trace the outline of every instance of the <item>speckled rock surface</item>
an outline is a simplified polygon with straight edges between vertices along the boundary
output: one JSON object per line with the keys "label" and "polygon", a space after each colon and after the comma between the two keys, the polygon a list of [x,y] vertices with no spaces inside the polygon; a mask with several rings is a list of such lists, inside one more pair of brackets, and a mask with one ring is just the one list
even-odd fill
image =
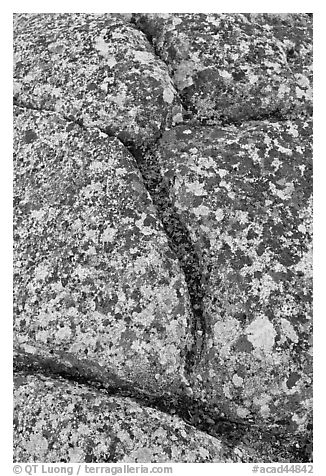
{"label": "speckled rock surface", "polygon": [[312,232],[311,207],[312,179],[311,122],[298,120],[279,122],[248,122],[241,126],[217,127],[203,127],[179,126],[165,133],[159,143],[155,158],[161,165],[162,175],[170,184],[170,196],[198,250],[202,272],[204,321],[205,325],[202,347],[203,358],[193,373],[194,391],[236,417],[275,422],[285,420],[292,430],[302,431],[307,423],[308,409],[311,405],[311,358]]}
{"label": "speckled rock surface", "polygon": [[63,14],[24,14],[15,16],[14,55],[15,60],[14,75],[14,93],[19,102],[35,107],[57,111],[70,118],[81,121],[87,126],[92,125],[116,134],[125,141],[131,141],[138,146],[153,142],[158,135],[168,115],[172,118],[180,113],[176,92],[166,66],[154,53],[144,34],[125,22],[121,15]]}
{"label": "speckled rock surface", "polygon": [[178,388],[182,382],[185,352],[192,339],[187,336],[187,326],[190,316],[187,289],[177,261],[167,245],[167,240],[136,166],[134,159],[120,142],[96,130],[87,130],[61,119],[57,114],[15,108],[15,275],[15,333],[19,346],[28,353],[36,354],[35,348],[70,353],[82,360],[94,361],[101,367],[115,371],[119,375],[158,390],[175,382]]}
{"label": "speckled rock surface", "polygon": [[140,14],[134,15],[134,21],[152,40],[159,55],[167,63],[176,86],[189,112],[201,121],[209,123],[235,121],[235,122],[272,115],[283,117],[293,114],[311,112],[312,102],[312,20],[308,15],[300,14],[277,15],[261,14]]}
{"label": "speckled rock surface", "polygon": [[72,463],[83,462],[133,462],[137,463],[190,462],[198,463],[211,462],[239,462],[247,456],[238,448],[230,449],[220,441],[186,424],[180,419],[140,405],[128,398],[119,398],[79,385],[73,385],[69,382],[20,373],[15,376],[15,429],[17,436],[17,449],[14,455],[15,461],[36,462],[68,462]]}
{"label": "speckled rock surface", "polygon": [[308,462],[312,460],[311,394],[312,216],[312,14],[14,14],[14,327],[14,370],[16,375],[14,448],[16,461],[27,462],[117,462]]}

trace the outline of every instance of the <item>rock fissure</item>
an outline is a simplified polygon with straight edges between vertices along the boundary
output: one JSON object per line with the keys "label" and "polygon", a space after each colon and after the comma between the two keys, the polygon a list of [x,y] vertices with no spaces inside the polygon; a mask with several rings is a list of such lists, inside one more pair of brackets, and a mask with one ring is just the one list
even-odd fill
{"label": "rock fissure", "polygon": [[[225,125],[240,124],[249,120],[271,120],[284,121],[301,114],[309,116],[312,114],[312,92],[310,88],[311,72],[309,65],[312,59],[310,50],[311,34],[311,20],[309,15],[296,16],[295,24],[291,24],[291,14],[282,18],[268,14],[221,15],[209,18],[201,14],[146,14],[134,13],[130,20],[146,37],[156,54],[166,65],[186,114],[186,119],[194,119],[203,125],[216,124]],[[264,37],[265,44],[262,49],[257,37]],[[265,20],[268,24],[268,32],[264,24]]]}
{"label": "rock fissure", "polygon": [[[137,387],[132,383],[122,379],[109,370],[108,384],[104,384],[91,370],[85,376],[85,366],[80,373],[78,366],[66,366],[55,359],[39,360],[25,354],[23,358],[15,357],[14,371],[22,371],[32,374],[40,374],[52,377],[60,377],[66,380],[105,391],[108,396],[113,395],[131,399],[141,405],[156,409],[167,414],[178,416],[186,423],[211,436],[222,439],[225,444],[232,448],[249,438],[261,442],[262,450],[268,448],[272,462],[274,450],[280,458],[280,441],[284,440],[284,444],[288,445],[283,457],[293,454],[293,461],[303,460],[307,458],[304,452],[309,445],[309,436],[306,445],[300,440],[291,442],[291,450],[282,430],[276,427],[272,430],[264,429],[258,425],[240,420],[236,421],[221,415],[219,409],[183,393],[159,396]],[[188,231],[172,203],[170,196],[170,187],[174,177],[168,179],[163,176],[155,156],[156,150],[164,131],[163,127],[160,135],[150,146],[140,147],[121,139],[108,128],[104,129],[93,126],[110,137],[118,138],[134,158],[143,179],[144,184],[157,210],[159,218],[163,225],[170,247],[178,259],[186,279],[194,320],[189,324],[194,343],[186,356],[186,372],[190,377],[205,348],[205,336],[207,332],[203,306],[204,290],[203,281],[208,278],[207,273],[202,266],[202,260],[191,239]],[[86,130],[92,128],[85,126],[82,121],[67,117],[55,111],[37,107],[16,100],[15,105],[22,108],[56,114]],[[26,356],[30,363],[26,365]]]}
{"label": "rock fissure", "polygon": [[[207,332],[203,305],[204,289],[203,284],[205,277],[204,272],[198,252],[193,244],[188,230],[182,221],[169,196],[169,181],[165,180],[155,159],[155,149],[163,134],[163,129],[153,145],[144,148],[136,146],[129,141],[121,139],[118,134],[114,134],[109,128],[101,128],[93,126],[94,129],[98,129],[109,137],[113,137],[119,139],[133,157],[141,174],[144,184],[155,206],[172,250],[175,254],[183,271],[188,289],[193,316],[192,322],[188,324],[194,342],[186,357],[186,371],[188,375],[199,360],[203,352],[206,332]],[[88,129],[81,120],[74,119],[52,110],[40,108],[15,100],[14,105],[27,109],[57,114],[65,120],[73,123],[84,129]]]}
{"label": "rock fissure", "polygon": [[[219,415],[208,405],[184,394],[176,395],[166,395],[160,396],[149,393],[122,379],[110,372],[106,383],[94,377],[90,372],[87,376],[83,368],[83,376],[78,369],[78,364],[74,367],[61,364],[54,358],[40,360],[31,355],[17,354],[14,364],[14,372],[35,376],[40,375],[77,383],[88,388],[103,391],[108,397],[113,396],[130,399],[143,407],[152,408],[172,416],[177,416],[188,425],[211,436],[222,440],[224,444],[231,449],[239,445],[248,438],[254,438],[258,441],[262,448],[268,444],[270,461],[273,461],[273,452],[277,450],[279,455],[280,448],[273,446],[281,444],[279,440],[283,438],[284,443],[289,443],[284,435],[276,427],[272,430],[263,429],[258,425],[251,423],[233,420]],[[293,455],[297,452],[295,441],[291,441]],[[243,462],[249,462],[252,460],[245,458]]]}
{"label": "rock fissure", "polygon": [[[308,241],[310,205],[305,208],[310,183],[309,118],[311,111],[310,25],[302,15],[198,15],[158,15],[133,13],[117,17],[61,14],[36,18],[22,15],[18,26],[14,105],[31,111],[17,113],[17,250],[17,335],[20,345],[15,349],[14,370],[22,396],[47,381],[77,395],[87,392],[109,405],[114,398],[145,413],[159,412],[158,420],[172,419],[215,438],[216,444],[228,448],[219,461],[228,456],[246,462],[305,462],[311,459],[311,426],[309,422],[309,361],[301,336],[308,317],[308,253],[304,245],[296,257],[297,241]],[[113,438],[106,461],[114,461],[118,456]],[[98,461],[86,449],[86,461]],[[279,237],[284,249],[272,241],[271,236]],[[302,305],[292,298],[302,291]],[[274,271],[265,269],[268,258]],[[264,304],[270,294],[271,308]],[[49,29],[49,42],[42,34]]]}
{"label": "rock fissure", "polygon": [[[183,421],[212,436],[222,438],[231,448],[240,441],[240,436],[247,427],[247,423],[232,420],[222,416],[208,405],[183,393],[159,396],[137,387],[132,383],[122,379],[113,372],[107,370],[107,384],[97,377],[91,365],[87,372],[85,366],[80,369],[78,363],[78,359],[74,359],[73,364],[66,365],[54,356],[47,358],[37,358],[30,354],[18,352],[14,359],[14,372],[24,372],[32,374],[38,373],[46,376],[57,377],[91,387],[103,390],[109,395],[115,395],[134,399],[139,404],[154,408],[168,414],[179,416]],[[142,175],[145,186],[153,201],[169,241],[169,245],[177,257],[185,276],[193,313],[193,321],[189,324],[194,343],[189,350],[186,359],[186,371],[189,376],[204,351],[206,328],[203,305],[203,273],[199,256],[189,236],[189,232],[181,221],[170,200],[168,191],[169,181],[164,180],[155,158],[156,145],[162,137],[159,137],[154,145],[143,149],[135,148],[131,143],[123,143],[134,158]],[[84,129],[88,129],[82,122],[43,108],[38,108],[29,104],[15,101],[17,107],[56,114],[68,122],[73,123]],[[99,130],[111,137],[118,137],[107,130]]]}
{"label": "rock fissure", "polygon": [[[24,354],[17,353],[14,363],[14,372],[35,376],[39,375],[62,380],[79,384],[90,389],[95,389],[105,392],[108,398],[114,396],[131,399],[142,407],[155,409],[165,414],[178,417],[186,424],[222,441],[224,445],[232,449],[240,446],[248,441],[255,440],[264,457],[271,462],[277,457],[286,459],[290,453],[295,461],[305,461],[309,452],[309,436],[303,441],[284,434],[276,425],[271,429],[264,429],[258,425],[252,423],[237,421],[221,416],[208,405],[184,394],[180,395],[168,395],[160,396],[152,394],[135,387],[134,383],[128,382],[110,372],[107,383],[95,378],[91,373],[85,376],[85,368],[82,375],[78,370],[78,366],[66,366],[53,358],[40,360],[28,354],[28,365]],[[254,458],[245,457],[242,462],[255,462]]]}
{"label": "rock fissure", "polygon": [[203,300],[205,291],[203,286],[205,277],[204,271],[198,251],[191,239],[189,231],[183,222],[171,200],[169,190],[171,181],[163,177],[158,163],[155,159],[155,151],[158,143],[161,137],[159,137],[154,145],[144,150],[136,149],[131,145],[126,144],[126,146],[136,160],[146,188],[157,210],[159,218],[163,225],[170,247],[178,259],[181,268],[184,274],[189,294],[190,301],[192,309],[193,319],[190,325],[191,334],[194,342],[186,357],[186,371],[188,375],[199,360],[203,352],[205,344],[205,338],[207,330],[204,312]]}
{"label": "rock fissure", "polygon": [[171,74],[171,69],[168,64],[163,57],[159,52],[157,48],[153,37],[146,28],[142,28],[137,23],[133,16],[130,21],[136,30],[144,34],[148,42],[151,46],[154,53],[156,57],[162,61],[166,66],[169,73],[170,78],[177,92],[179,100],[183,108],[183,121],[191,119],[192,113],[190,108],[191,104],[187,102],[186,98],[181,94],[176,85],[172,75]]}

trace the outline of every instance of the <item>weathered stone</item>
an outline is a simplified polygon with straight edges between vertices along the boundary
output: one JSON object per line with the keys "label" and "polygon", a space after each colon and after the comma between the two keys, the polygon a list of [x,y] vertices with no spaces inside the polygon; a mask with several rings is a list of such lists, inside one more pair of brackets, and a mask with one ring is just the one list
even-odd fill
{"label": "weathered stone", "polygon": [[311,296],[312,264],[311,245],[312,225],[311,212],[312,174],[311,151],[311,121],[296,120],[280,122],[249,122],[237,127],[205,127],[179,126],[165,133],[160,142],[155,157],[160,163],[163,179],[169,183],[171,200],[190,234],[199,257],[204,291],[203,305],[205,324],[201,362],[193,369],[193,383],[194,395],[208,401],[230,416],[268,423],[285,422],[293,430],[304,430],[309,414],[311,391]]}
{"label": "weathered stone", "polygon": [[250,119],[264,118],[271,115],[278,117],[287,117],[291,114],[310,113],[312,106],[312,20],[307,14],[289,14],[285,15],[269,14],[138,14],[134,15],[134,21],[152,40],[159,55],[169,66],[174,82],[190,112],[194,113],[197,119],[210,123],[234,121],[239,122]]}
{"label": "weathered stone", "polygon": [[311,194],[311,146],[312,14],[15,14],[14,40],[15,58],[14,79],[15,117],[14,302],[16,395],[15,459],[24,461],[247,462],[307,462],[311,460]]}
{"label": "weathered stone", "polygon": [[188,462],[240,462],[247,457],[244,450],[230,449],[219,440],[195,429],[178,418],[138,404],[130,399],[110,396],[106,393],[62,380],[18,373],[15,378],[14,460],[18,462],[70,463],[129,462],[141,463]]}
{"label": "weathered stone", "polygon": [[177,116],[181,108],[177,105],[176,93],[165,64],[155,56],[144,34],[123,20],[122,15],[110,14],[99,15],[87,14],[20,14],[15,16],[14,50],[15,56],[14,79],[14,91],[17,101],[21,104],[59,112],[70,118],[115,134],[125,142],[131,142],[137,146],[154,142],[168,116],[172,117]]}
{"label": "weathered stone", "polygon": [[159,393],[163,389],[179,388],[183,380],[185,356],[192,339],[187,330],[191,316],[184,276],[172,252],[132,156],[120,142],[95,129],[86,130],[64,120],[56,114],[15,108],[15,201],[14,224],[15,254],[14,264],[15,302],[15,333],[19,347],[29,354],[48,356],[50,350],[60,361],[60,353],[67,353],[78,358],[81,363],[95,362],[100,368],[112,370],[118,375]]}

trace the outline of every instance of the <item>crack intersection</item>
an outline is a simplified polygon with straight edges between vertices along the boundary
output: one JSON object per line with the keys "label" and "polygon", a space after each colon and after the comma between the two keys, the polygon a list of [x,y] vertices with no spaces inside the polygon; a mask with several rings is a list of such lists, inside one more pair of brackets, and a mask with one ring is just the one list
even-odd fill
{"label": "crack intersection", "polygon": [[[214,437],[219,438],[231,449],[243,441],[257,441],[264,449],[264,445],[281,455],[280,443],[292,448],[294,461],[305,461],[295,448],[295,441],[280,428],[264,428],[249,421],[235,421],[225,416],[215,407],[206,402],[193,398],[180,389],[180,394],[166,394],[159,396],[119,377],[107,369],[108,381],[100,380],[91,369],[83,375],[83,368],[76,365],[68,366],[54,358],[36,358],[27,354],[17,354],[14,363],[14,371],[29,374],[40,374],[63,379],[105,391],[108,396],[113,395],[132,399],[141,405],[151,407],[170,415],[176,415],[188,424]],[[170,247],[177,259],[184,276],[188,291],[192,317],[188,324],[193,343],[185,357],[185,372],[189,378],[203,356],[209,330],[204,308],[205,289],[208,273],[203,264],[201,256],[191,238],[190,233],[173,203],[171,196],[172,179],[164,177],[156,156],[159,143],[165,131],[178,126],[170,125],[167,117],[162,121],[160,134],[147,145],[139,145],[134,141],[125,139],[120,132],[109,127],[85,126],[83,120],[66,116],[56,111],[21,102],[17,98],[13,100],[16,106],[32,110],[56,114],[85,130],[98,129],[109,137],[116,138],[120,141],[133,157],[142,177],[145,186],[157,211],[157,215],[164,229]],[[195,118],[196,112],[184,93],[177,88],[171,68],[160,54],[151,35],[136,23],[136,19],[132,16],[130,23],[135,29],[143,33],[156,56],[165,64],[183,110],[184,116],[183,124],[189,124],[196,127],[215,127],[236,126],[253,121],[285,121],[289,119],[277,111],[256,115],[249,119],[236,121],[229,118],[222,118],[212,124],[212,118]],[[288,454],[285,449],[283,454]]]}

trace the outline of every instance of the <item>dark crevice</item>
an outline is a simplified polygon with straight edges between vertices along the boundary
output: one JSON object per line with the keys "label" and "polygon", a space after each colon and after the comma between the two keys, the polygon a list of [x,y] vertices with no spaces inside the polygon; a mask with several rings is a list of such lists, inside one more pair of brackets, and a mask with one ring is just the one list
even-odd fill
{"label": "dark crevice", "polygon": [[[193,107],[189,102],[188,107],[188,111],[193,110],[194,117],[188,122],[201,127],[216,127],[241,126],[247,123],[264,121],[275,122],[284,122],[290,120],[290,115],[285,115],[277,110],[259,114],[255,114],[249,115],[245,120],[239,119],[234,118],[227,115],[221,115],[218,117],[213,116],[211,117],[198,117],[194,105]],[[182,103],[187,103],[186,99],[184,99]]]}
{"label": "dark crevice", "polygon": [[[86,126],[81,118],[77,118],[65,115],[61,112],[55,110],[37,106],[31,103],[23,101],[21,102],[14,98],[13,105],[22,108],[39,112],[44,112],[58,115],[63,119],[77,125],[83,129],[88,130],[92,129],[99,130],[104,133],[109,137],[114,138],[118,138],[120,141],[134,157],[138,165],[143,161],[143,157],[149,153],[155,151],[155,150],[164,133],[165,129],[163,126],[160,132],[153,142],[148,146],[135,145],[131,140],[127,140],[124,135],[120,134],[109,127],[102,128],[98,126]],[[277,111],[264,114],[253,116],[244,121],[234,119],[227,117],[221,117],[218,122],[207,119],[202,119],[192,118],[188,120],[184,120],[181,124],[169,125],[168,130],[173,130],[181,125],[198,128],[212,128],[234,126],[241,126],[245,124],[251,124],[255,122],[265,121],[274,122],[284,122],[290,119],[288,116],[281,115]],[[146,171],[143,164],[139,169]]]}
{"label": "dark crevice", "polygon": [[156,156],[156,152],[157,146],[161,137],[159,137],[154,145],[144,149],[135,148],[130,144],[125,144],[128,149],[135,159],[142,176],[145,186],[156,208],[158,216],[162,224],[171,249],[175,253],[185,277],[189,295],[192,312],[192,321],[189,325],[193,343],[186,356],[185,371],[190,374],[194,366],[198,363],[202,356],[205,344],[205,339],[207,331],[204,310],[203,299],[205,295],[204,284],[206,278],[200,254],[192,240],[189,231],[180,216],[172,201],[170,189],[172,180],[162,176],[159,163]]}
{"label": "dark crevice", "polygon": [[[211,435],[223,439],[227,445],[233,445],[238,442],[240,433],[239,428],[245,428],[247,424],[233,422],[208,408],[203,402],[193,399],[182,392],[178,395],[168,395],[158,396],[136,387],[134,383],[125,381],[110,372],[103,378],[99,378],[93,368],[87,368],[84,364],[80,364],[77,359],[74,365],[67,366],[58,358],[42,358],[23,353],[16,356],[14,370],[19,371],[25,371],[31,374],[40,373],[44,375],[60,377],[70,381],[104,390],[110,395],[132,398],[141,404],[152,407],[169,414],[179,416],[182,420]],[[206,329],[203,305],[203,291],[200,258],[189,236],[189,232],[179,217],[171,201],[169,193],[169,182],[162,177],[160,169],[155,157],[157,145],[164,131],[162,126],[161,132],[155,143],[145,147],[137,147],[130,141],[121,141],[134,158],[142,176],[145,185],[156,207],[158,215],[161,220],[171,248],[179,259],[180,265],[184,272],[193,313],[192,320],[189,324],[191,334],[193,338],[193,344],[186,356],[185,370],[189,375],[202,354]],[[86,129],[81,120],[75,120],[51,110],[36,107],[30,104],[15,102],[16,106],[31,110],[55,114]],[[112,137],[117,137],[107,128],[103,132]]]}
{"label": "dark crevice", "polygon": [[[261,449],[261,461],[271,462],[284,460],[296,463],[311,462],[311,435],[293,435],[284,422],[280,422],[269,429],[265,429],[248,421],[235,421],[220,414],[215,406],[187,395],[181,389],[179,394],[168,394],[158,395],[119,377],[115,373],[107,371],[106,379],[100,378],[92,369],[88,369],[76,359],[75,365],[66,365],[55,357],[43,358],[24,353],[17,353],[14,363],[14,372],[23,372],[28,375],[41,375],[61,379],[104,391],[107,395],[131,399],[140,405],[150,407],[170,415],[176,415],[186,423],[212,436],[220,439],[231,449],[242,445],[255,445],[255,454]],[[143,179],[144,184],[157,210],[158,216],[163,226],[171,248],[175,254],[183,271],[187,285],[192,311],[192,319],[189,325],[193,343],[186,356],[185,370],[189,376],[201,358],[205,347],[205,339],[208,333],[203,302],[205,295],[204,284],[208,274],[204,268],[202,253],[195,245],[186,226],[172,201],[171,192],[173,177],[163,177],[156,155],[159,142],[165,130],[165,124],[162,125],[160,134],[147,146],[136,145],[109,127],[104,128],[85,126],[82,120],[27,103],[21,103],[15,98],[14,105],[31,110],[56,114],[86,130],[97,129],[111,137],[118,138],[134,158]],[[154,38],[148,31],[137,24],[135,19],[131,17],[131,24],[145,35],[155,54],[166,66],[178,95],[178,99],[184,110],[184,123],[197,127],[239,126],[246,123],[265,120],[281,122],[289,119],[289,115],[285,116],[276,110],[265,114],[253,115],[244,120],[235,119],[228,116],[220,116],[218,121],[212,117],[194,118],[197,113],[187,96],[187,91],[179,91],[173,80],[173,72],[158,50]],[[289,61],[295,52],[289,50],[288,55]],[[245,459],[244,462],[255,461],[254,457]]]}
{"label": "dark crevice", "polygon": [[170,68],[168,66],[163,60],[157,48],[156,43],[153,36],[149,31],[148,29],[144,28],[143,28],[137,23],[137,19],[133,16],[135,14],[132,14],[130,21],[131,26],[133,26],[135,30],[142,33],[146,38],[148,42],[151,46],[155,55],[156,56],[162,61],[165,63],[168,68]]}
{"label": "dark crevice", "polygon": [[[164,228],[170,247],[175,254],[184,273],[189,295],[192,312],[192,318],[189,324],[190,332],[192,336],[193,344],[186,354],[185,370],[188,375],[199,361],[202,356],[207,329],[204,314],[203,298],[205,293],[203,285],[205,278],[199,254],[192,242],[189,231],[181,219],[171,200],[169,190],[170,182],[162,177],[159,165],[155,157],[155,149],[164,132],[163,126],[154,144],[141,147],[121,137],[109,128],[97,128],[111,137],[118,138],[134,158],[137,166],[142,176],[144,184],[157,210],[158,216]],[[14,105],[28,109],[56,114],[86,130],[91,128],[84,125],[81,119],[76,120],[55,111],[35,107],[30,104],[14,101]]]}
{"label": "dark crevice", "polygon": [[[214,126],[216,127],[221,126],[223,127],[231,125],[239,126],[247,122],[256,121],[262,121],[266,120],[278,122],[283,122],[291,119],[292,111],[288,111],[285,115],[281,110],[275,109],[276,110],[258,114],[255,112],[245,118],[239,119],[233,117],[229,115],[223,115],[216,109],[216,114],[214,114],[210,117],[199,116],[195,105],[188,99],[189,91],[193,87],[185,88],[184,90],[180,91],[175,82],[173,77],[175,72],[171,65],[169,65],[157,47],[155,39],[153,35],[146,27],[133,16],[130,18],[130,24],[134,26],[134,28],[143,33],[147,40],[151,46],[154,53],[166,66],[171,80],[178,95],[178,99],[183,108],[183,123],[189,123],[198,126]],[[305,115],[312,116],[312,111],[309,107]],[[290,49],[287,56],[291,55],[291,49]],[[294,117],[298,117],[297,112]]]}
{"label": "dark crevice", "polygon": [[109,396],[116,396],[124,398],[129,398],[141,405],[153,408],[170,415],[177,415],[186,423],[211,435],[225,440],[226,444],[232,445],[239,441],[239,434],[240,428],[246,428],[247,424],[240,421],[233,421],[215,412],[202,402],[186,395],[183,393],[158,395],[136,386],[134,382],[130,382],[119,377],[113,372],[103,371],[100,378],[91,366],[86,367],[77,360],[70,361],[68,365],[59,360],[57,356],[49,357],[42,357],[17,351],[14,360],[14,372],[24,373],[28,375],[40,375],[55,378],[59,378],[98,390],[102,390]]}
{"label": "dark crevice", "polygon": [[[79,126],[80,127],[85,130],[90,129],[92,128],[90,127],[86,127],[83,122],[82,119],[78,119],[74,117],[65,115],[61,112],[56,111],[56,110],[38,106],[32,103],[23,101],[19,101],[18,99],[14,97],[13,101],[13,105],[17,107],[38,112],[42,112],[51,114],[56,115],[60,117],[64,120],[72,123]],[[96,129],[101,130],[101,132],[105,132],[100,129],[101,128],[95,127],[93,128]]]}
{"label": "dark crevice", "polygon": [[[107,380],[100,379],[90,370],[85,372],[85,368],[79,370],[77,358],[76,365],[67,366],[54,357],[42,358],[22,352],[17,354],[14,363],[14,372],[34,376],[39,375],[56,379],[60,378],[66,381],[86,386],[90,389],[102,391],[109,396],[114,396],[122,398],[129,398],[141,406],[152,408],[172,416],[177,416],[187,424],[222,441],[225,446],[232,450],[235,446],[247,448],[254,442],[256,455],[261,449],[261,461],[272,462],[277,459],[280,463],[283,457],[288,463],[290,457],[290,462],[309,462],[311,435],[291,435],[282,424],[278,424],[267,430],[249,422],[235,421],[220,415],[216,409],[204,402],[183,394],[172,394],[156,395],[135,386],[134,382],[125,381],[111,372],[107,372]],[[255,457],[243,456],[243,462],[256,462]]]}
{"label": "dark crevice", "polygon": [[[214,406],[189,396],[184,393],[159,395],[152,394],[149,390],[135,387],[135,383],[124,380],[109,371],[106,383],[91,370],[85,373],[85,367],[79,369],[78,364],[68,366],[54,358],[40,358],[25,354],[15,357],[14,371],[34,375],[39,374],[56,378],[60,377],[66,380],[105,391],[109,395],[131,398],[141,405],[151,407],[170,415],[176,415],[186,423],[212,436],[220,439],[231,449],[243,443],[245,447],[254,441],[256,451],[261,449],[263,462],[271,462],[284,457],[287,462],[290,454],[292,462],[309,462],[310,458],[308,448],[310,440],[308,436],[293,436],[282,423],[267,430],[248,421],[235,421],[222,415]],[[207,278],[201,254],[192,241],[189,231],[183,222],[172,202],[170,189],[173,179],[162,176],[159,164],[156,159],[157,147],[165,129],[163,124],[160,134],[149,146],[139,146],[125,139],[108,127],[104,128],[92,127],[105,133],[110,137],[118,138],[134,158],[162,223],[171,248],[177,256],[187,284],[192,310],[192,320],[189,324],[191,334],[193,338],[193,344],[186,357],[186,372],[190,375],[194,367],[201,358],[205,345],[205,337],[208,331],[204,315],[203,299],[205,294],[204,283]],[[13,104],[22,108],[59,115],[64,119],[77,125],[85,130],[91,130],[92,126],[86,127],[81,119],[76,119],[55,111],[20,102],[16,99]],[[217,127],[217,125],[202,124],[192,120],[192,125]],[[250,458],[244,462],[251,462]]]}
{"label": "dark crevice", "polygon": [[166,67],[169,74],[171,80],[178,95],[178,99],[183,108],[183,116],[184,120],[188,120],[192,118],[193,114],[191,110],[191,106],[182,95],[177,87],[173,78],[173,73],[172,69],[169,65],[164,59],[160,53],[156,45],[154,38],[146,28],[142,28],[137,22],[136,18],[132,16],[130,23],[134,28],[144,34],[154,53],[156,57],[164,63]]}

